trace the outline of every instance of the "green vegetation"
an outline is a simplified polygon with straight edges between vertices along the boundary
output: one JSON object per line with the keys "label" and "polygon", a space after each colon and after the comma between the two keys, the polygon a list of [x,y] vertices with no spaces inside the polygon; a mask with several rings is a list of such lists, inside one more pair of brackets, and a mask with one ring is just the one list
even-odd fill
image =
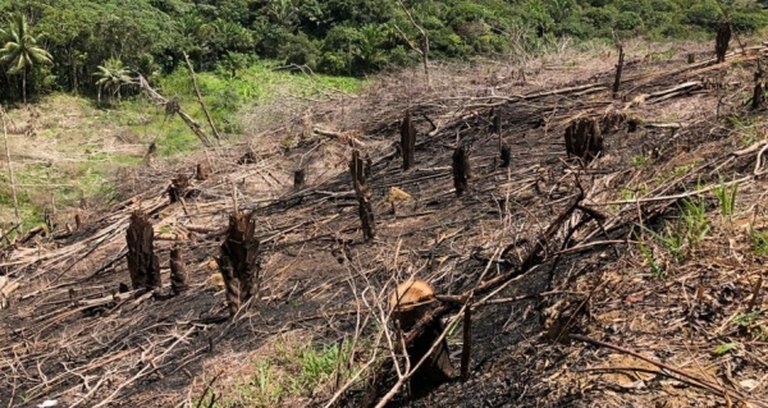
{"label": "green vegetation", "polygon": [[720,205],[721,214],[724,219],[731,219],[734,213],[737,191],[738,193],[738,184],[734,184],[729,187],[721,178],[720,184],[714,189],[714,193]]}
{"label": "green vegetation", "polygon": [[[254,58],[274,60],[280,64],[303,66],[314,71],[336,75],[359,76],[392,66],[416,63],[419,54],[412,49],[421,43],[421,34],[408,17],[406,10],[413,15],[414,21],[428,33],[431,59],[463,59],[479,55],[492,56],[532,51],[566,36],[580,40],[624,38],[641,35],[651,39],[711,37],[718,22],[726,11],[737,33],[752,32],[768,25],[768,15],[764,12],[765,0],[644,0],[640,1],[620,0],[406,0],[274,0],[270,1],[224,0],[0,0],[0,23],[18,19],[22,14],[29,19],[30,29],[42,50],[50,51],[54,64],[40,66],[41,58],[22,72],[28,77],[30,91],[38,94],[59,90],[96,95],[101,87],[93,81],[92,74],[110,60],[153,80],[183,65],[183,53],[187,52],[199,71],[224,70],[234,76]],[[13,74],[4,70],[0,77],[0,95],[7,101],[21,100],[26,89]]]}
{"label": "green vegetation", "polygon": [[277,406],[291,398],[298,397],[308,397],[320,387],[324,386],[335,380],[338,371],[340,368],[339,378],[344,381],[351,371],[346,364],[350,357],[350,348],[346,342],[340,351],[338,343],[317,347],[307,344],[296,347],[285,344],[276,347],[276,355],[262,358],[254,363],[255,373],[242,383],[234,387],[235,395],[228,395],[217,402],[216,407],[237,407],[241,406],[256,407],[268,407]]}
{"label": "green vegetation", "polygon": [[750,236],[753,248],[754,254],[758,256],[768,256],[768,231],[764,231],[762,232],[754,229],[750,231]]}
{"label": "green vegetation", "polygon": [[673,261],[680,262],[705,238],[710,229],[710,225],[706,217],[706,205],[704,201],[695,201],[686,197],[679,207],[679,216],[677,220],[667,223],[660,233],[643,226],[642,231],[654,239],[650,241],[638,233],[635,234],[641,254],[650,267],[654,277],[661,278],[664,273],[664,268],[655,257],[649,243],[655,241],[671,256]]}

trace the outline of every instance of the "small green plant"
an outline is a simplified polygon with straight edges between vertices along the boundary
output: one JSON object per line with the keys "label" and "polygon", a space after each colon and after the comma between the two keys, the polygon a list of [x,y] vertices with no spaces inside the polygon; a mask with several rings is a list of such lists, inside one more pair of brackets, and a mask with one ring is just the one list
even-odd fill
{"label": "small green plant", "polygon": [[768,256],[768,231],[764,231],[762,232],[754,229],[750,231],[750,236],[754,253],[755,255],[760,256]]}
{"label": "small green plant", "polygon": [[665,272],[663,266],[659,264],[659,263],[654,256],[652,250],[648,245],[644,237],[642,237],[639,233],[635,233],[635,238],[638,243],[639,249],[644,259],[648,264],[651,270],[653,276],[658,279],[663,279]]}
{"label": "small green plant", "polygon": [[731,219],[734,213],[737,191],[738,193],[738,184],[734,184],[730,187],[726,185],[724,181],[721,179],[720,183],[713,191],[718,201],[723,219]]}
{"label": "small green plant", "polygon": [[738,316],[734,319],[734,324],[740,329],[742,333],[753,337],[754,338],[763,339],[765,335],[764,321],[761,320],[766,310],[756,310],[751,312],[742,314]]}
{"label": "small green plant", "polygon": [[649,157],[645,155],[637,155],[632,158],[632,165],[636,167],[643,167],[649,164],[651,161],[650,157]]}
{"label": "small green plant", "polygon": [[686,238],[689,245],[693,246],[704,239],[710,228],[709,224],[706,218],[706,207],[704,201],[695,202],[691,199],[687,198],[682,201],[681,209],[682,219],[684,223],[686,232]]}
{"label": "small green plant", "polygon": [[297,381],[302,388],[314,388],[319,384],[330,377],[336,371],[337,367],[343,366],[338,360],[345,361],[350,350],[346,347],[342,347],[341,351],[338,344],[333,344],[324,346],[320,348],[308,347],[302,350],[298,356],[299,374]]}
{"label": "small green plant", "polygon": [[738,348],[738,344],[733,342],[728,342],[730,343],[726,343],[722,344],[715,348],[714,353],[714,354],[718,356],[722,356]]}

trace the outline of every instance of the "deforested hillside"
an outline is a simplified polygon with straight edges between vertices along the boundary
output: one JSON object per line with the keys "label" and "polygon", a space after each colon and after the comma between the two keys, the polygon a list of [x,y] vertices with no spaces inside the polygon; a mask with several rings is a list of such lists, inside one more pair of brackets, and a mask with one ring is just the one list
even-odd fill
{"label": "deforested hillside", "polygon": [[[0,401],[10,406],[125,407],[403,407],[768,406],[765,284],[768,237],[767,209],[768,123],[764,66],[768,63],[768,44],[743,37],[717,60],[710,44],[630,45],[579,52],[567,48],[522,62],[431,66],[428,80],[421,69],[381,75],[360,94],[333,93],[321,100],[284,100],[282,106],[253,109],[253,124],[265,115],[282,120],[241,143],[188,155],[175,162],[133,168],[116,181],[120,203],[96,210],[67,229],[23,236],[2,250],[0,333]],[[396,287],[412,278],[425,281],[436,293],[419,298],[418,315],[392,304]],[[451,378],[426,386],[434,350],[444,353],[441,367]]]}

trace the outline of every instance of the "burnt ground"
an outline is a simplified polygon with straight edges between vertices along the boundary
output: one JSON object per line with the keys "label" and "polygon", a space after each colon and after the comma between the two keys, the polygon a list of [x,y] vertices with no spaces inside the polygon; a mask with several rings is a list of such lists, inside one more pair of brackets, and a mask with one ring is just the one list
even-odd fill
{"label": "burnt ground", "polygon": [[[412,276],[430,281],[440,294],[473,294],[472,357],[467,381],[445,384],[418,401],[410,401],[404,389],[394,394],[388,406],[450,407],[723,406],[766,406],[765,309],[757,282],[765,275],[765,257],[753,238],[764,232],[766,110],[751,111],[748,106],[757,59],[766,59],[765,47],[732,53],[725,64],[715,65],[703,51],[697,64],[687,64],[682,51],[665,61],[637,57],[625,67],[621,94],[613,98],[610,61],[575,68],[540,61],[523,67],[539,73],[523,81],[511,69],[432,84],[440,91],[384,87],[341,103],[342,109],[314,108],[248,144],[222,149],[166,167],[140,169],[124,176],[125,202],[90,216],[83,230],[5,248],[3,271],[21,285],[0,315],[1,400],[8,406],[32,406],[51,398],[66,406],[103,407],[196,406],[208,385],[222,397],[220,406],[356,406],[381,400],[396,381],[392,365],[386,302],[396,283]],[[266,358],[277,346],[306,340],[314,345],[353,344],[343,375],[259,405],[235,397],[241,377],[252,375],[254,361]],[[256,214],[262,280],[260,296],[229,319],[222,290],[214,281],[223,229],[234,204]],[[120,283],[129,284],[125,255],[125,231],[130,214],[138,208],[151,214],[165,287],[152,293],[118,292]],[[376,221],[376,239],[364,242],[357,217],[357,203],[347,165],[352,146],[369,155],[373,163],[369,182]],[[600,121],[606,149],[587,166],[566,155],[562,136],[570,121],[585,117]],[[213,176],[192,186],[196,193],[184,202],[171,204],[165,191],[174,174],[191,171],[198,161],[209,161]],[[417,122],[416,166],[403,172],[397,149],[399,119],[407,107]],[[168,251],[180,244],[192,287],[177,297],[168,296]],[[468,147],[472,172],[467,194],[455,196],[450,160],[458,143]],[[500,168],[492,114],[501,115],[501,136],[511,148],[511,167]],[[738,184],[734,214],[723,218],[714,192]],[[461,324],[448,338],[454,365],[458,368],[463,341]],[[307,187],[291,188],[294,168],[308,168]],[[412,197],[395,203],[395,212],[386,197],[394,186]],[[301,135],[291,147],[274,141],[291,131]],[[342,131],[326,137],[310,130],[335,124]],[[456,316],[457,306],[444,306],[446,324]],[[704,210],[699,219],[683,208],[692,203]],[[666,239],[680,236],[681,242],[672,250]],[[372,398],[369,384],[376,383],[382,392]],[[250,150],[254,162],[236,164]],[[570,204],[582,194],[579,209]]]}

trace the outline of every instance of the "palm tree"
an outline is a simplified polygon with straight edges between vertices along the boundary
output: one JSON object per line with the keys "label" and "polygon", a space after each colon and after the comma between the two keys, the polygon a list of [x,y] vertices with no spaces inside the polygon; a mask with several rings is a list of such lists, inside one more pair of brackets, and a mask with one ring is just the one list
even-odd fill
{"label": "palm tree", "polygon": [[98,71],[93,74],[98,77],[95,84],[99,87],[97,98],[100,103],[102,90],[107,91],[111,97],[117,96],[119,101],[121,98],[121,87],[131,82],[130,70],[124,66],[122,61],[116,58],[109,58],[104,64],[97,67]]}
{"label": "palm tree", "polygon": [[45,49],[37,45],[37,39],[33,37],[29,31],[26,16],[20,13],[13,16],[9,29],[3,36],[0,32],[0,38],[4,37],[3,39],[4,45],[0,50],[0,62],[9,65],[8,74],[13,75],[22,74],[22,86],[23,102],[26,103],[26,81],[28,73],[36,64],[48,63],[52,63],[52,57]]}

